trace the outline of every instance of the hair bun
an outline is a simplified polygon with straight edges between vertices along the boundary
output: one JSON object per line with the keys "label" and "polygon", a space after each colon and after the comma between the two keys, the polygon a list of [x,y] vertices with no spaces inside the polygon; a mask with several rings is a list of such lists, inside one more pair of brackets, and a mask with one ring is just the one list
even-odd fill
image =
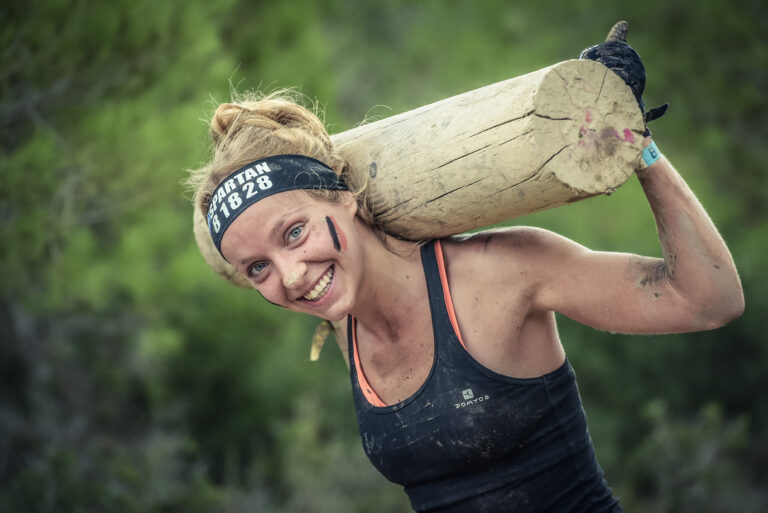
{"label": "hair bun", "polygon": [[237,130],[233,130],[242,114],[244,109],[242,105],[231,103],[224,103],[219,105],[212,117],[210,125],[211,138],[216,142],[228,135],[233,135]]}
{"label": "hair bun", "polygon": [[224,139],[231,139],[243,129],[248,128],[273,132],[283,129],[295,129],[302,130],[314,136],[328,137],[322,122],[316,115],[306,108],[293,102],[281,98],[268,97],[260,99],[252,99],[235,103],[222,103],[216,110],[211,120],[210,131],[213,141],[217,144]]}

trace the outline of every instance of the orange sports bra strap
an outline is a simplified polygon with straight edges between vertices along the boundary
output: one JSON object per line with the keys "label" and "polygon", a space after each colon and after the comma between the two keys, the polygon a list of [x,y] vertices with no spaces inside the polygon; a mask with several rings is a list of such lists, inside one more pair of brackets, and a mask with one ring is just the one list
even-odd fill
{"label": "orange sports bra strap", "polygon": [[436,240],[434,245],[438,267],[446,308],[451,324],[456,335],[464,349],[467,349],[460,332],[452,300],[445,266],[444,257],[440,240]]}
{"label": "orange sports bra strap", "polygon": [[382,407],[387,406],[375,392],[368,382],[361,365],[356,336],[356,326],[357,322],[355,318],[350,316],[351,321],[349,324],[349,335],[351,338],[351,342],[353,355],[354,365],[358,383],[361,391],[368,402],[374,406]]}

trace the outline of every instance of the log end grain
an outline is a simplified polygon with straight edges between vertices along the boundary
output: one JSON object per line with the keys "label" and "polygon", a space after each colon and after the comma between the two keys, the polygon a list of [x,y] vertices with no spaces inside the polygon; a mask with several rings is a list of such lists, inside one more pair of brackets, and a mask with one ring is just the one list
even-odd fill
{"label": "log end grain", "polygon": [[552,68],[541,84],[535,102],[535,131],[537,143],[550,146],[545,153],[553,155],[541,171],[554,173],[561,182],[582,197],[612,192],[629,178],[638,165],[642,150],[644,125],[641,112],[630,89],[617,75],[601,64],[591,61],[571,60]]}

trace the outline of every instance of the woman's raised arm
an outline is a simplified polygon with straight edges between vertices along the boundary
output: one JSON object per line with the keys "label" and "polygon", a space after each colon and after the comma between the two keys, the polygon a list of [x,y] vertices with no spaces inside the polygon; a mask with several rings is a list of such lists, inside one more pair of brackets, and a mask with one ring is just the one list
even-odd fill
{"label": "woman's raised arm", "polygon": [[533,300],[533,308],[558,311],[580,322],[600,329],[631,333],[661,333],[703,330],[716,328],[741,315],[745,306],[740,280],[729,250],[713,223],[691,190],[666,158],[662,156],[658,161],[637,173],[656,221],[663,259],[616,253],[595,252],[548,232],[539,236],[540,251],[541,283]]}

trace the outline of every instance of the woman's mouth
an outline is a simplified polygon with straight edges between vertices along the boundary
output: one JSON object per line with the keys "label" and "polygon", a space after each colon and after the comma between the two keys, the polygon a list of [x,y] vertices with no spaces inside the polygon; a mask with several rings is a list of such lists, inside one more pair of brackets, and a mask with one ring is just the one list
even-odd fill
{"label": "woman's mouth", "polygon": [[326,272],[317,283],[314,288],[302,297],[305,301],[317,301],[325,296],[330,289],[334,272],[334,267],[332,266]]}

